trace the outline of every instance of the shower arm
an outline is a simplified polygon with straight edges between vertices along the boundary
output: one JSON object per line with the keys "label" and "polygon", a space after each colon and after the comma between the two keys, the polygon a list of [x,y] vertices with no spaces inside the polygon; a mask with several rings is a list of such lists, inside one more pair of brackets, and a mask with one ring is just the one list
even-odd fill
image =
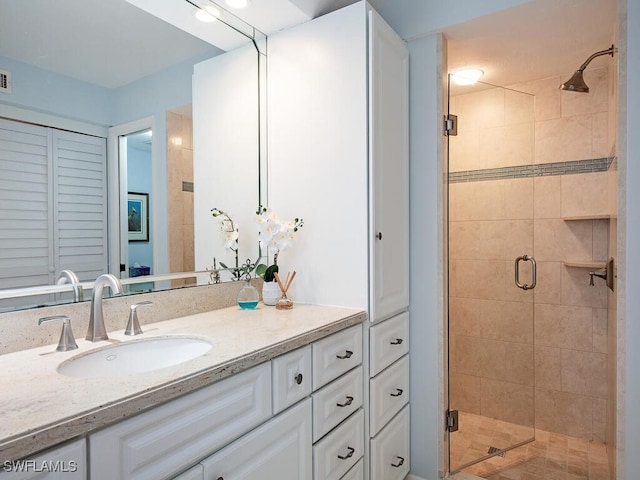
{"label": "shower arm", "polygon": [[615,52],[615,48],[613,44],[612,43],[611,47],[605,50],[600,51],[593,54],[581,65],[577,71],[584,71],[584,70],[588,65],[591,61],[597,57],[604,55],[609,55],[613,56]]}

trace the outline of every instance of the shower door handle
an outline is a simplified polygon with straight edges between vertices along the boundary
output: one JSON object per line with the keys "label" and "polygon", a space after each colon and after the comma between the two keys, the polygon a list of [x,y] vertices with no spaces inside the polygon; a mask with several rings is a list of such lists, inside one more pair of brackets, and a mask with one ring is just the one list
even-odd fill
{"label": "shower door handle", "polygon": [[[532,256],[524,255],[516,258],[515,263],[515,283],[518,288],[525,290],[529,290],[535,288],[537,280],[536,267],[536,261]],[[527,261],[531,262],[532,266],[532,272],[531,270],[532,279],[531,284],[524,284],[520,283],[519,272],[519,265],[521,261]]]}

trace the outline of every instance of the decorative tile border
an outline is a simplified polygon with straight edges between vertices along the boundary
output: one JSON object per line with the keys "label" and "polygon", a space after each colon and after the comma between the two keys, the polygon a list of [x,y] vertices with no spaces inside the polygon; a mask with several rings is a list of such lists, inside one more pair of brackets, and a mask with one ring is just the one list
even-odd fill
{"label": "decorative tile border", "polygon": [[612,164],[615,165],[616,156],[608,158],[600,158],[574,161],[505,167],[489,169],[454,172],[449,173],[449,183],[455,183],[518,178],[545,176],[602,172],[607,171]]}

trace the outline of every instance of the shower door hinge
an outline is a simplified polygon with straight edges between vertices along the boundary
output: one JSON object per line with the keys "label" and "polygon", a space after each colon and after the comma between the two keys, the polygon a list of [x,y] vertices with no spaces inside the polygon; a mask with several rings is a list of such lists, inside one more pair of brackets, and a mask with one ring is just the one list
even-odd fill
{"label": "shower door hinge", "polygon": [[446,136],[457,136],[457,115],[448,114],[444,119],[444,132]]}
{"label": "shower door hinge", "polygon": [[447,428],[449,432],[453,432],[458,431],[458,410],[449,410],[446,414]]}

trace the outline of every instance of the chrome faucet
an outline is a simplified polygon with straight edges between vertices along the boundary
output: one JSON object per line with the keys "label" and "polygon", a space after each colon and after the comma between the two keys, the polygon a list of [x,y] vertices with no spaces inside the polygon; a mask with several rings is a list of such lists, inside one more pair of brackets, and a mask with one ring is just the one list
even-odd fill
{"label": "chrome faucet", "polygon": [[76,303],[80,302],[84,300],[83,294],[83,290],[79,280],[77,276],[73,271],[69,270],[63,270],[59,272],[56,281],[56,285],[61,285],[67,283],[71,284],[73,289],[74,295],[74,302]]}
{"label": "chrome faucet", "polygon": [[109,286],[114,294],[118,294],[122,293],[122,286],[119,280],[113,274],[103,274],[98,277],[94,283],[92,296],[91,307],[90,320],[88,329],[86,339],[93,342],[108,339],[103,317],[102,298],[103,290],[104,286]]}

